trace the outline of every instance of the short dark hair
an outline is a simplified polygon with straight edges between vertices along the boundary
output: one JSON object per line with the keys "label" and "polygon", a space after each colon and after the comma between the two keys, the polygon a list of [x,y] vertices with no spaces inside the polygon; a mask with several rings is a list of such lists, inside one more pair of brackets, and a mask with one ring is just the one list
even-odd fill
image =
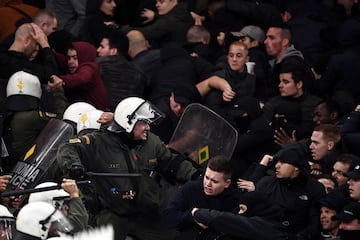
{"label": "short dark hair", "polygon": [[279,73],[291,73],[292,75],[293,80],[294,78],[295,83],[302,81],[304,82],[306,78],[306,69],[305,62],[299,57],[288,57],[282,62],[279,68]]}
{"label": "short dark hair", "polygon": [[351,112],[356,106],[355,100],[353,96],[348,91],[344,90],[339,90],[334,92],[329,100],[328,105],[330,113],[331,112],[337,112],[340,118]]}
{"label": "short dark hair", "polygon": [[108,39],[110,48],[115,48],[117,49],[119,54],[123,55],[127,55],[129,46],[129,41],[128,37],[124,34],[119,32],[107,31],[102,37]]}
{"label": "short dark hair", "polygon": [[271,23],[268,29],[271,28],[276,28],[281,29],[281,35],[282,39],[288,39],[289,43],[289,46],[292,42],[292,31],[290,27],[287,23],[281,22],[275,22]]}
{"label": "short dark hair", "polygon": [[210,40],[210,33],[204,26],[194,25],[188,29],[186,34],[186,38],[188,42],[193,43],[199,42],[199,39],[203,38],[207,40]]}
{"label": "short dark hair", "polygon": [[227,157],[221,155],[217,155],[209,159],[207,166],[207,167],[213,171],[223,173],[224,175],[224,179],[230,179],[232,175],[232,167],[230,161]]}
{"label": "short dark hair", "polygon": [[360,162],[360,157],[356,155],[348,153],[342,153],[344,154],[340,154],[336,159],[336,162],[340,162],[345,164],[349,164],[349,171],[354,169],[356,165],[358,165]]}
{"label": "short dark hair", "polygon": [[[56,14],[52,11],[48,9],[44,8],[45,9],[40,9],[37,13],[33,18],[33,22],[36,24],[38,24],[45,20],[48,24],[49,20],[57,19],[57,18]],[[48,19],[44,19],[44,18],[48,18]]]}

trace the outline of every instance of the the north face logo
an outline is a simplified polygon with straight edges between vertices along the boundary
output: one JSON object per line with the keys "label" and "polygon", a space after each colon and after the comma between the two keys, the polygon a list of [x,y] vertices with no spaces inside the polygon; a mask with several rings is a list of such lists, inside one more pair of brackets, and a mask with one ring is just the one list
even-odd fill
{"label": "the north face logo", "polygon": [[306,195],[301,195],[300,194],[299,199],[306,201],[308,200],[308,196]]}

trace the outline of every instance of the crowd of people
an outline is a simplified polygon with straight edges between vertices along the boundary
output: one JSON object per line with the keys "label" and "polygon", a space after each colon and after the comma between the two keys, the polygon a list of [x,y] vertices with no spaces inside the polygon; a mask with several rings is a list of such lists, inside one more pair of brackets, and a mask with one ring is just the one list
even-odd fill
{"label": "crowd of people", "polygon": [[[360,153],[358,144],[360,137],[360,3],[356,0],[149,0],[45,0],[41,1],[0,0],[0,104],[1,172],[0,239],[46,239],[68,235],[111,224],[116,240],[195,239],[204,240],[227,239],[351,240],[360,239]],[[184,111],[191,103],[199,103],[220,116],[238,132],[234,153],[212,156],[200,165],[187,153],[178,152],[168,146]],[[20,193],[26,184],[34,193],[5,195],[15,189]],[[19,175],[25,180],[17,186],[14,178]]]}

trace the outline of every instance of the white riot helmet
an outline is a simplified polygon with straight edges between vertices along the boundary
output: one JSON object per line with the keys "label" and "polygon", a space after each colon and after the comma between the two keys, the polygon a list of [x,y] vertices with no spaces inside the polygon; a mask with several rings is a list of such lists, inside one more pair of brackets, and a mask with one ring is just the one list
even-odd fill
{"label": "white riot helmet", "polygon": [[[109,224],[110,225],[102,225],[102,226],[90,229],[89,230],[76,233],[74,236],[68,237],[56,237],[48,238],[47,240],[96,240],[100,240],[98,239],[105,240],[114,240],[114,230],[113,226]],[[127,235],[126,239],[130,239]]]}
{"label": "white riot helmet", "polygon": [[117,106],[115,110],[114,117],[115,122],[121,127],[128,133],[132,131],[137,121],[141,120],[146,122],[150,124],[155,122],[165,115],[161,112],[157,108],[147,101],[141,98],[137,97],[128,97],[121,101]]}
{"label": "white riot helmet", "polygon": [[19,212],[17,216],[16,224],[16,228],[19,235],[25,234],[36,237],[40,239],[47,239],[47,237],[60,236],[67,233],[70,233],[73,228],[69,222],[66,218],[60,211],[55,209],[51,204],[44,202],[31,202],[22,207]]}
{"label": "white riot helmet", "polygon": [[82,114],[91,110],[96,110],[96,108],[90,104],[85,102],[77,102],[72,104],[65,110],[65,111],[63,115],[63,120],[66,120],[71,122],[75,124],[75,127],[77,123]]}
{"label": "white riot helmet", "polygon": [[26,111],[38,108],[40,104],[40,99],[42,94],[41,85],[40,81],[38,77],[32,74],[28,73],[24,71],[18,71],[12,75],[7,83],[6,94],[8,100],[6,104],[9,110],[18,111]]}
{"label": "white riot helmet", "polygon": [[77,123],[77,131],[78,135],[81,131],[88,129],[95,130],[100,129],[101,125],[102,124],[97,122],[102,114],[104,113],[103,111],[95,109],[82,114]]}
{"label": "white riot helmet", "polygon": [[[70,195],[62,189],[56,189],[54,190],[50,190],[39,192],[35,192],[30,194],[28,201],[29,203],[32,202],[46,202],[51,204],[57,209],[61,206],[64,200],[65,199],[70,198]],[[46,182],[39,184],[34,188],[36,189],[49,187],[58,186],[58,184],[54,182]]]}
{"label": "white riot helmet", "polygon": [[52,237],[50,238],[46,239],[48,240],[71,240],[74,238],[64,237]]}
{"label": "white riot helmet", "polygon": [[11,240],[13,235],[13,231],[15,228],[15,219],[14,217],[6,207],[2,205],[0,205],[0,239],[3,240]]}

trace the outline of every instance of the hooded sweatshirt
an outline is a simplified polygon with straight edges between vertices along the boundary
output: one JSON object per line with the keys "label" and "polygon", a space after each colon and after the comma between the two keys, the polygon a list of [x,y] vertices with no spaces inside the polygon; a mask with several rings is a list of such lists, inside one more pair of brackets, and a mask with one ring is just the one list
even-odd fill
{"label": "hooded sweatshirt", "polygon": [[78,67],[74,73],[70,73],[62,76],[61,77],[65,84],[65,93],[70,103],[80,101],[84,101],[91,104],[98,109],[103,110],[107,110],[109,106],[108,99],[105,87],[101,78],[99,67],[95,60],[97,53],[95,47],[90,44],[86,42],[74,42],[73,46],[77,53],[78,63],[79,63]]}

